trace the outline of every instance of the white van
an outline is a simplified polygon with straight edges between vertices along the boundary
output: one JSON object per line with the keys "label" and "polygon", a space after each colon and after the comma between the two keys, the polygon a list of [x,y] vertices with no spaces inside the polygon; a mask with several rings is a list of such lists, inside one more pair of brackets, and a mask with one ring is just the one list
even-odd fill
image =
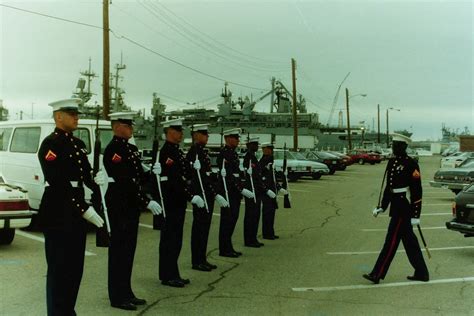
{"label": "white van", "polygon": [[[29,205],[31,210],[38,210],[41,198],[43,194],[45,185],[45,181],[37,155],[40,145],[44,138],[54,131],[55,125],[53,119],[37,120],[11,121],[0,122],[0,175],[6,183],[19,187],[28,192]],[[93,151],[95,139],[96,120],[80,119],[78,128],[73,135],[83,140],[88,151],[88,157],[92,167],[93,159]],[[112,138],[113,135],[109,121],[99,120],[99,127],[102,152]],[[91,192],[86,187],[86,197],[89,197]]]}

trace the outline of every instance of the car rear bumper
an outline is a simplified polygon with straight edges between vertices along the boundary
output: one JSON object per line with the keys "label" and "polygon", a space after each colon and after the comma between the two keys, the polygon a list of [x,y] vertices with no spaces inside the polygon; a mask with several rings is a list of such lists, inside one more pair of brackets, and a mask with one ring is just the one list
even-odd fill
{"label": "car rear bumper", "polygon": [[452,221],[448,222],[446,222],[446,228],[454,231],[457,231],[464,234],[474,234],[474,224],[464,223],[460,223],[453,219]]}
{"label": "car rear bumper", "polygon": [[26,227],[30,225],[31,219],[33,215],[38,213],[35,211],[28,210],[26,211],[16,211],[4,212],[0,212],[0,229],[21,228]]}
{"label": "car rear bumper", "polygon": [[449,189],[455,189],[461,190],[465,187],[469,185],[468,183],[455,183],[436,181],[430,181],[430,185],[431,187],[435,187]]}

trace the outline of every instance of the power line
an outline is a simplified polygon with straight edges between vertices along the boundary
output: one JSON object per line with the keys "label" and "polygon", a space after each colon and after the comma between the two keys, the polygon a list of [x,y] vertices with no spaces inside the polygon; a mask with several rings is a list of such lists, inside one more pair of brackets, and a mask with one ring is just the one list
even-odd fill
{"label": "power line", "polygon": [[281,62],[273,61],[249,55],[229,46],[222,42],[217,40],[204,32],[203,32],[183,18],[179,16],[159,1],[156,1],[157,3],[158,4],[171,14],[179,19],[194,30],[208,38],[218,44],[230,50],[231,51],[241,55],[247,57],[254,59],[259,60],[268,64],[279,65],[285,65],[288,63],[286,62]]}
{"label": "power line", "polygon": [[[174,21],[170,20],[170,18],[160,11],[154,4],[150,4],[145,2],[139,1],[138,3],[146,10],[153,15],[156,19],[160,21],[166,25],[181,36],[195,45],[213,55],[227,61],[252,70],[269,72],[273,73],[286,71],[282,69],[270,68],[266,68],[262,66],[250,65],[248,61],[243,62],[231,59],[228,56],[228,52],[224,52],[220,49],[211,43],[202,39],[199,35],[194,34],[187,29],[178,24]],[[215,49],[210,49],[211,46]]]}
{"label": "power line", "polygon": [[[108,30],[118,39],[123,39],[141,48],[175,64],[192,71],[216,80],[223,82],[227,82],[234,85],[243,87],[255,90],[264,91],[266,89],[251,86],[227,80],[213,75],[186,65],[182,63],[164,55],[141,44],[137,42],[130,38],[123,35],[118,35],[111,29]],[[80,22],[40,13],[11,6],[2,4],[0,6],[1,6],[25,12],[32,14],[54,19],[66,22],[80,25],[94,28],[102,30],[104,28],[94,25]]]}

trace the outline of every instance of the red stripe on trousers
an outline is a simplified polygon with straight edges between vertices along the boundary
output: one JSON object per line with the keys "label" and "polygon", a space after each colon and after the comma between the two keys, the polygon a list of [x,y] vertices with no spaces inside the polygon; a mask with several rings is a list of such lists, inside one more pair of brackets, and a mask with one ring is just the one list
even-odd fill
{"label": "red stripe on trousers", "polygon": [[384,261],[381,267],[377,276],[377,278],[380,278],[381,275],[388,260],[391,255],[392,252],[396,242],[397,236],[402,220],[402,218],[400,218],[394,233],[390,248]]}

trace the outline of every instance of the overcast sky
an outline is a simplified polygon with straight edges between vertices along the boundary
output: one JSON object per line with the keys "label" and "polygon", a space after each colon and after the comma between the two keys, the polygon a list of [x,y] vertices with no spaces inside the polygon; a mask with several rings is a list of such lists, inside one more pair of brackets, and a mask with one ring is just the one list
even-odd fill
{"label": "overcast sky", "polygon": [[[206,74],[256,89],[229,84],[234,96],[251,95],[256,98],[270,88],[270,79],[273,75],[291,89],[291,57],[297,60],[297,89],[308,101],[308,111],[319,112],[321,123],[327,123],[338,85],[350,73],[341,90],[332,123],[337,123],[338,110],[345,107],[344,88],[348,88],[351,95],[368,94],[365,98],[357,95],[351,99],[351,122],[365,121],[370,127],[377,114],[377,103],[382,109],[382,130],[385,130],[385,110],[390,107],[401,110],[390,112],[390,128],[412,130],[414,139],[439,139],[442,122],[449,127],[462,129],[466,126],[474,133],[473,78],[473,1],[415,1],[411,0],[375,1],[348,0],[344,1],[190,1],[123,1],[113,0],[110,9],[110,27],[116,35],[111,35],[111,65],[118,63],[122,53],[127,69],[122,72],[126,103],[135,109],[151,108],[153,91],[161,94],[164,102],[171,106],[167,109],[191,107],[185,103],[196,103],[207,108],[215,108],[223,85],[222,81],[194,72],[163,58],[159,54]],[[14,120],[20,110],[25,111],[25,119],[30,117],[33,105],[34,118],[47,117],[49,113],[48,102],[71,96],[81,70],[85,70],[91,56],[93,70],[100,76],[93,81],[94,100],[101,102],[102,58],[102,33],[100,29],[61,21],[0,6],[1,35],[0,70],[0,97]],[[102,26],[102,1],[61,0],[55,1],[19,1],[0,1],[1,4],[97,26]],[[269,111],[269,98],[257,104],[257,110]],[[143,46],[139,47],[121,35]]]}

